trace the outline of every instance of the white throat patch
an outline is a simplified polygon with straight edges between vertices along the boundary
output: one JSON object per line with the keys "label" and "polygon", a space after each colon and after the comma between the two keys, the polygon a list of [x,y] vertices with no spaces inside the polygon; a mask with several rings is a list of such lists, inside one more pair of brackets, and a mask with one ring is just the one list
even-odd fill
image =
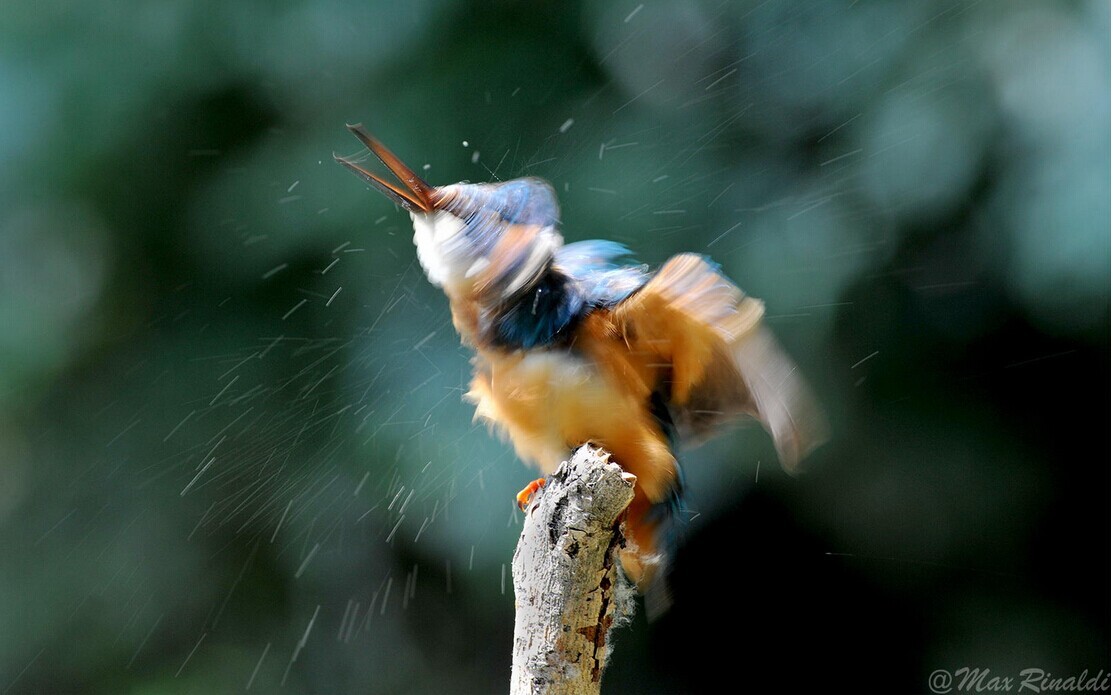
{"label": "white throat patch", "polygon": [[463,281],[469,267],[474,263],[468,243],[461,233],[465,227],[464,222],[451,213],[441,211],[430,213],[411,213],[414,229],[413,241],[417,249],[418,259],[430,282],[437,286],[450,287]]}
{"label": "white throat patch", "polygon": [[[452,213],[437,210],[431,213],[411,213],[414,229],[414,240],[419,261],[429,281],[451,293],[468,294],[471,280],[490,266],[491,260],[465,232],[466,224]],[[518,292],[541,273],[551,260],[554,253],[564,242],[561,236],[552,226],[541,229],[527,251],[529,255],[516,260],[513,273],[501,275],[497,288],[501,296],[505,298]]]}

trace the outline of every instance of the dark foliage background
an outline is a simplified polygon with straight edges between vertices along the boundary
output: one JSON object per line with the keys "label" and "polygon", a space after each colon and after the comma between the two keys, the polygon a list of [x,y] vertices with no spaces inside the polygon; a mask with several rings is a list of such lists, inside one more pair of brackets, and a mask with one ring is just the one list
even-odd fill
{"label": "dark foliage background", "polygon": [[566,239],[616,238],[653,265],[684,249],[710,253],[743,288],[767,301],[771,324],[826,402],[835,436],[798,479],[782,473],[761,430],[746,428],[684,455],[692,493],[674,568],[675,608],[654,625],[640,620],[619,634],[605,692],[926,691],[931,671],[975,665],[1009,677],[1030,666],[1063,676],[1109,668],[1109,119],[1109,7],[1107,2],[518,2],[299,0],[280,2],[13,2],[0,4],[0,565],[0,692],[500,692],[508,680],[513,609],[507,570],[520,519],[509,501],[531,474],[472,421],[460,398],[469,371],[442,298],[416,267],[407,217],[331,161],[358,150],[343,124],[361,120],[434,183],[540,175],[561,193]]}

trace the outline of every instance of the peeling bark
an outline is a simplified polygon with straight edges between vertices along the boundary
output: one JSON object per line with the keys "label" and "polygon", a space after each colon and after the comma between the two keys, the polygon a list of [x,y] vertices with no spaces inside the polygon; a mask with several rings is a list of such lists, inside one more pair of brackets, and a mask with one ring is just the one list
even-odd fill
{"label": "peeling bark", "polygon": [[609,635],[612,626],[628,621],[633,613],[634,589],[619,570],[617,551],[622,545],[621,516],[633,498],[636,478],[608,460],[608,453],[585,444],[558,469],[531,501],[512,565],[516,607],[511,695],[562,694],[599,694],[602,673],[610,652]]}

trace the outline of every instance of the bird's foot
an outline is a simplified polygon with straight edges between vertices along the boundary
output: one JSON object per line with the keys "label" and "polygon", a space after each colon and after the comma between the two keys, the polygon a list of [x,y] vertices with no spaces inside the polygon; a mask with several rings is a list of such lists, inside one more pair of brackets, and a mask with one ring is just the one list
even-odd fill
{"label": "bird's foot", "polygon": [[517,506],[524,512],[531,500],[534,494],[538,492],[544,485],[547,479],[543,478],[538,478],[530,483],[517,494],[516,499]]}

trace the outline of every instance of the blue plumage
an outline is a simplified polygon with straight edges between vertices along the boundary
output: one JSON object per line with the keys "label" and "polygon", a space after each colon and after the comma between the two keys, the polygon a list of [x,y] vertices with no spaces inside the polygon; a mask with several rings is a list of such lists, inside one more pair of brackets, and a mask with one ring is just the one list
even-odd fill
{"label": "blue plumage", "polygon": [[555,193],[547,182],[537,178],[528,177],[495,184],[459,184],[438,189],[438,208],[459,217],[468,225],[467,235],[474,240],[492,236],[497,237],[505,228],[505,224],[553,227],[559,224],[559,208]]}
{"label": "blue plumage", "polygon": [[610,307],[620,302],[642,287],[649,280],[648,267],[644,265],[624,266],[619,263],[620,259],[632,255],[624,245],[615,242],[602,240],[587,240],[566,245],[555,252],[554,267],[575,280],[578,289],[587,304],[597,307]]}
{"label": "blue plumage", "polygon": [[588,240],[563,246],[556,251],[552,263],[536,282],[519,295],[487,312],[480,330],[498,346],[509,349],[528,349],[559,344],[569,339],[576,325],[593,309],[611,307],[625,299],[646,283],[649,277],[646,266],[622,266],[617,262],[630,253],[623,245],[610,241]]}

